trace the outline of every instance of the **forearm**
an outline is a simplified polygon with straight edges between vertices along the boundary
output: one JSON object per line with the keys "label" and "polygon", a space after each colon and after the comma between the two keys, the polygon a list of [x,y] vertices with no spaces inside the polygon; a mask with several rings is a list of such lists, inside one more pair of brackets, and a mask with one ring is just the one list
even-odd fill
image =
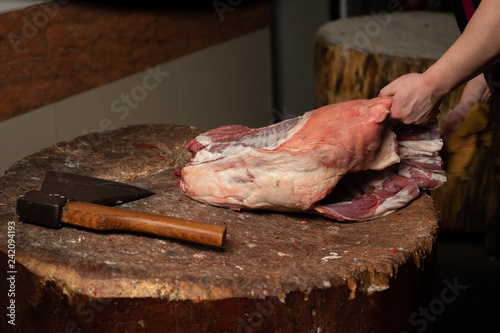
{"label": "forearm", "polygon": [[443,96],[450,92],[458,86],[462,84],[476,76],[493,65],[500,62],[500,38],[495,27],[500,24],[500,4],[498,0],[483,0],[474,14],[463,33],[457,40],[443,55],[439,60],[424,73],[423,78],[429,87],[434,87],[435,94],[439,96]]}

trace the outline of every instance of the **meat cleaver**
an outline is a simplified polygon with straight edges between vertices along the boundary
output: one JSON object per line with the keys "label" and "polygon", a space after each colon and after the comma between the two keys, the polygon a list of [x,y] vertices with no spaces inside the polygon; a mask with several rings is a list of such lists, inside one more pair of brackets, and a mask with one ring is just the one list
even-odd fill
{"label": "meat cleaver", "polygon": [[143,198],[155,194],[150,191],[130,185],[102,179],[68,173],[50,171],[46,174],[40,190],[29,191],[17,199],[17,212],[19,220],[56,229],[60,228],[63,223],[103,231],[123,230],[167,237],[220,247],[222,246],[226,236],[226,227],[212,224],[129,210],[110,206]]}

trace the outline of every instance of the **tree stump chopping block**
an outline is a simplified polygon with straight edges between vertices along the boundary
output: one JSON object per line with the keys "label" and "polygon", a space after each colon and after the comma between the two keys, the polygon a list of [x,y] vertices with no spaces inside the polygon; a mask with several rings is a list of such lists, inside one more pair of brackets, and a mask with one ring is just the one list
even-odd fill
{"label": "tree stump chopping block", "polygon": [[[413,72],[421,73],[433,64],[452,44],[458,38],[460,33],[452,13],[420,12],[405,12],[383,13],[336,20],[326,23],[317,30],[315,38],[315,102],[317,107],[329,104],[356,99],[374,98],[385,85],[402,75]],[[441,109],[447,110],[458,102],[461,93],[459,89],[444,100]]]}
{"label": "tree stump chopping block", "polygon": [[[0,321],[0,332],[265,332],[273,331],[288,332],[384,332],[408,330],[420,306],[429,306],[437,229],[437,215],[432,199],[426,194],[394,214],[371,221],[356,223],[341,223],[318,215],[259,211],[238,211],[206,205],[190,199],[179,189],[177,172],[190,160],[190,154],[183,146],[201,131],[190,127],[159,125],[139,125],[82,137],[44,149],[15,163],[0,180],[0,218],[1,306],[7,313]],[[227,240],[223,249],[133,233],[105,233],[69,226],[55,230],[17,221],[15,203],[18,196],[27,191],[40,188],[44,173],[49,170],[75,173],[127,183],[154,191],[155,195],[120,206],[124,208],[228,226]]]}
{"label": "tree stump chopping block", "polygon": [[[436,61],[453,43],[459,36],[459,31],[454,15],[450,13],[424,12],[389,12],[337,20],[325,24],[319,28],[316,34],[315,71],[316,106],[356,99],[375,98],[383,87],[400,76],[412,72],[422,73]],[[500,163],[495,152],[500,151],[500,135],[493,129],[493,138],[488,146],[480,143],[473,161],[466,171],[466,178],[447,173],[448,182],[432,193],[440,212],[441,230],[446,231],[471,232],[484,232],[486,249],[489,254],[500,257],[500,210],[498,202],[500,184],[497,176]],[[445,98],[440,107],[441,113],[439,120],[459,102],[464,87],[459,87]],[[499,127],[498,114],[498,103],[490,105],[490,123],[493,128]]]}

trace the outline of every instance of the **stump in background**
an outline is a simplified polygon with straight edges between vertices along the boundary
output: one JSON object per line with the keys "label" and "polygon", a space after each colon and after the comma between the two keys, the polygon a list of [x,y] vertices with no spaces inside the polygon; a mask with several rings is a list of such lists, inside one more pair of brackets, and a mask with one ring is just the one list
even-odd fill
{"label": "stump in background", "polygon": [[[456,232],[485,232],[485,245],[487,254],[494,257],[500,257],[500,134],[497,129],[500,122],[500,107],[499,103],[493,103],[489,107],[487,128],[478,133],[470,134],[478,136],[476,141],[466,137],[462,143],[465,148],[472,148],[474,152],[469,164],[463,167],[461,174],[447,172],[447,182],[444,186],[433,191],[432,195],[441,211],[442,230]],[[451,166],[452,160],[445,150],[443,156],[445,165]],[[460,155],[464,153],[457,150],[456,155]],[[487,140],[483,140],[485,135],[490,136]]]}
{"label": "stump in background", "polygon": [[[380,89],[401,75],[413,72],[423,72],[439,58],[459,36],[459,30],[452,13],[422,12],[385,13],[343,19],[330,22],[320,27],[316,34],[316,50],[315,59],[316,91],[315,102],[317,107],[346,100],[372,98],[378,96]],[[500,162],[497,157],[500,151],[500,135],[496,134],[490,147],[480,147],[477,158],[467,170],[468,179],[464,179],[448,174],[448,183],[432,193],[441,213],[441,231],[486,231],[486,241],[487,251],[491,254],[500,254],[498,242],[500,213],[498,202],[500,183],[499,176]],[[463,86],[445,97],[440,108],[443,114],[454,107],[459,101]],[[498,109],[491,111],[490,120],[492,124],[499,124]]]}
{"label": "stump in background", "polygon": [[[453,15],[448,13],[422,12],[404,12],[406,13],[383,14],[355,17],[337,20],[325,24],[316,32],[315,71],[315,102],[317,107],[328,104],[355,99],[374,98],[385,85],[402,75],[413,72],[423,72],[437,60],[460,35]],[[461,89],[447,96],[440,109],[446,110],[457,103],[460,97]]]}

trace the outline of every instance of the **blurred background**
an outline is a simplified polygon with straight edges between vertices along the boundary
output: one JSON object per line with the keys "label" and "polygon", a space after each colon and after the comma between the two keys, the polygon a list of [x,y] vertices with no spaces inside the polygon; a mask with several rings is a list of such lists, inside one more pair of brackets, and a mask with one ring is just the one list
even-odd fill
{"label": "blurred background", "polygon": [[[193,126],[206,130],[228,124],[241,124],[252,127],[262,127],[281,120],[298,116],[315,107],[314,62],[314,35],[319,26],[332,20],[387,11],[389,1],[375,0],[335,1],[331,0],[217,1],[191,1],[174,5],[159,5],[151,1],[137,1],[137,5],[125,5],[117,1],[34,1],[0,1],[0,69],[2,73],[0,94],[3,102],[0,112],[0,174],[4,173],[15,161],[60,141],[132,124],[165,123]],[[426,327],[425,332],[498,332],[500,264],[496,257],[485,252],[482,229],[453,230],[445,228],[439,235],[434,296],[439,299],[446,282],[458,279],[459,284],[467,286],[463,293]],[[450,11],[447,1],[397,0],[403,10]]]}
{"label": "blurred background", "polygon": [[[300,115],[314,107],[314,33],[320,25],[336,18],[368,14],[387,9],[386,0],[332,1],[328,0],[232,1],[232,5],[225,1],[193,1],[159,5],[152,1],[135,2],[63,0],[55,1],[21,0],[17,1],[0,1],[2,39],[0,43],[3,106],[0,112],[0,172],[4,172],[15,161],[44,147],[85,134],[132,124],[153,123],[168,123],[195,126],[205,130],[226,124],[237,123],[255,127]],[[446,10],[438,1],[407,1],[407,9]],[[165,75],[161,82],[151,81],[147,90],[143,82],[149,67],[160,66]]]}

